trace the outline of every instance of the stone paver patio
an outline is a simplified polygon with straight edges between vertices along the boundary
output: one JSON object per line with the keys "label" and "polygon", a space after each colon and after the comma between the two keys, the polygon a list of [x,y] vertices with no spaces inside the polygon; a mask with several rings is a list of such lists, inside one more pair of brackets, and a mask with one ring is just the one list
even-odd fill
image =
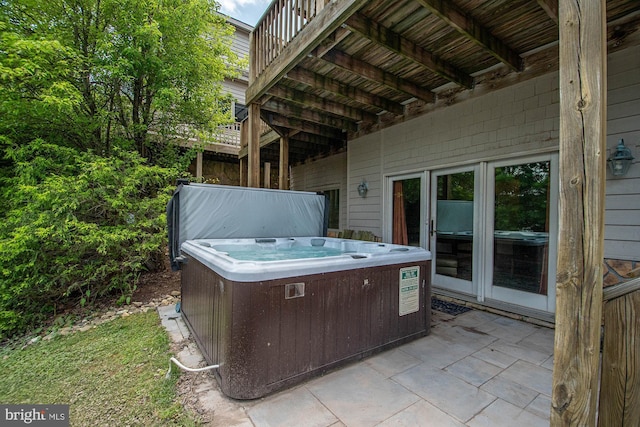
{"label": "stone paver patio", "polygon": [[[455,316],[433,311],[432,331],[430,335],[355,363],[287,390],[253,401],[237,401],[223,396],[211,374],[183,374],[204,376],[196,393],[203,409],[211,415],[212,425],[283,426],[509,426],[549,426],[554,333],[551,329],[476,310]],[[188,330],[173,305],[157,309],[174,342],[185,342],[184,350],[176,356],[189,367],[203,362],[200,353],[193,344],[187,346]]]}

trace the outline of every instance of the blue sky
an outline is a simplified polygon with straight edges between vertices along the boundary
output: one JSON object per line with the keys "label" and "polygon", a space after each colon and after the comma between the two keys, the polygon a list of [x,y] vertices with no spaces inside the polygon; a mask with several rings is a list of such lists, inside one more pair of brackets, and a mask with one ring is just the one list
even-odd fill
{"label": "blue sky", "polygon": [[272,0],[216,0],[220,5],[220,12],[232,17],[249,25],[254,26],[262,15]]}

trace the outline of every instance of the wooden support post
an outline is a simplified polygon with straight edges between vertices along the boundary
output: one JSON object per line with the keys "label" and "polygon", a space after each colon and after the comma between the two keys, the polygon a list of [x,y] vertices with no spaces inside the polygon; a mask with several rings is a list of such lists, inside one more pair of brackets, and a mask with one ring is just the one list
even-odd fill
{"label": "wooden support post", "polygon": [[560,65],[559,80],[560,96],[559,231],[557,273],[556,325],[555,333],[551,420],[551,426],[594,426],[596,422],[602,307],[604,221],[606,113],[606,0],[559,0],[559,57]]}
{"label": "wooden support post", "polygon": [[244,157],[239,159],[239,186],[246,187],[247,185],[247,159],[248,158]]}
{"label": "wooden support post", "polygon": [[270,162],[266,162],[264,163],[263,188],[271,188],[271,164]]}
{"label": "wooden support post", "polygon": [[255,29],[249,34],[249,50],[250,48],[249,57],[249,84],[253,83],[256,78],[258,74],[257,57],[256,52],[257,54],[257,49],[256,45],[258,36],[255,33]]}
{"label": "wooden support post", "polygon": [[289,190],[289,136],[282,136],[280,139],[280,151],[279,155],[280,159],[279,166],[279,189],[285,190]]}
{"label": "wooden support post", "polygon": [[[247,186],[247,157],[239,157],[239,185],[245,187]],[[240,125],[240,146],[241,150],[248,146],[248,120],[243,120]]]}
{"label": "wooden support post", "polygon": [[203,154],[202,150],[197,152],[196,163],[196,178],[198,179],[202,178],[203,174]]}
{"label": "wooden support post", "polygon": [[248,136],[248,176],[247,185],[250,187],[260,187],[260,135],[260,105],[257,103],[253,103],[249,105],[248,114],[249,129]]}

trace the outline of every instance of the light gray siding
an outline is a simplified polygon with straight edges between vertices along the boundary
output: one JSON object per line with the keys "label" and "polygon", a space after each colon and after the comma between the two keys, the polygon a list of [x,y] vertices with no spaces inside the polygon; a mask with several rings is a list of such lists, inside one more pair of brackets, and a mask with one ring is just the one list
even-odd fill
{"label": "light gray siding", "polygon": [[381,193],[385,176],[439,168],[536,152],[556,150],[559,131],[559,99],[557,74],[554,73],[491,93],[476,97],[468,100],[349,142],[348,146],[350,186],[354,188],[362,177],[368,181],[370,190],[366,199],[361,199],[354,193],[349,205],[348,220],[352,228],[362,227],[383,236],[382,211],[383,198]]}
{"label": "light gray siding", "polygon": [[239,103],[245,105],[245,95],[247,87],[247,83],[240,80],[225,80],[222,84],[224,91],[233,95],[234,99]]}
{"label": "light gray siding", "polygon": [[620,178],[614,178],[608,173],[606,196],[605,231],[605,257],[626,260],[640,260],[640,47],[635,47],[609,56],[608,71],[607,147],[609,155],[620,139],[624,139],[626,147],[630,148],[635,159],[627,175]]}
{"label": "light gray siding", "polygon": [[231,50],[235,53],[241,58],[248,58],[249,54],[249,32],[241,28],[236,27],[235,33],[232,41]]}
{"label": "light gray siding", "polygon": [[[245,58],[248,62],[249,52],[249,38],[251,27],[243,23],[232,18],[227,18],[228,22],[235,27],[235,31],[232,39],[231,50],[241,58]],[[245,105],[245,93],[248,86],[248,65],[247,69],[242,72],[242,75],[232,80],[225,80],[223,83],[224,92],[231,93],[238,103]]]}

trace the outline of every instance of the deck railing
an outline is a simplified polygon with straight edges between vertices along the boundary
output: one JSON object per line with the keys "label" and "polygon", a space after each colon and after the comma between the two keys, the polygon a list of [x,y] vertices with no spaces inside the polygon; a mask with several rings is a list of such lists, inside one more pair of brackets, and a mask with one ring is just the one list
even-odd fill
{"label": "deck railing", "polygon": [[614,426],[627,426],[636,425],[640,419],[640,350],[637,339],[640,335],[640,277],[635,279],[604,289],[604,332],[600,394],[599,419],[598,425],[603,427]]}
{"label": "deck railing", "polygon": [[238,122],[227,125],[219,127],[219,132],[216,136],[216,142],[222,144],[237,146],[239,147],[241,142],[240,133],[240,128],[241,124]]}
{"label": "deck railing", "polygon": [[273,0],[252,32],[253,40],[253,68],[252,73],[254,77],[262,73],[294,38],[310,23],[324,6],[327,0]]}

